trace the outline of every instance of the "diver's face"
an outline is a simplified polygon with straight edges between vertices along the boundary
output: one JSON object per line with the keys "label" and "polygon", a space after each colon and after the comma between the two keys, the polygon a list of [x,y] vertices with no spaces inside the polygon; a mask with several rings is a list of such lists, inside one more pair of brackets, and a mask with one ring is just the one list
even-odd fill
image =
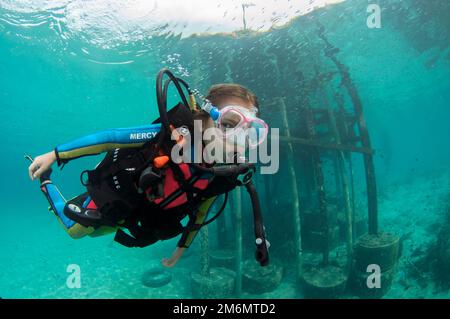
{"label": "diver's face", "polygon": [[[222,139],[215,139],[211,141],[205,142],[209,145],[209,143],[214,143],[214,149],[222,148],[224,157],[223,161],[234,157],[235,153],[244,154],[246,149],[245,146],[234,143],[228,142],[230,141],[224,138]],[[241,106],[250,110],[254,107],[249,101],[236,97],[231,96],[229,97],[225,97],[218,101],[215,106],[220,109],[221,109],[228,105],[237,105]],[[208,118],[205,128],[212,128],[218,130],[214,122],[211,118]],[[217,136],[220,136],[220,133],[217,133]]]}

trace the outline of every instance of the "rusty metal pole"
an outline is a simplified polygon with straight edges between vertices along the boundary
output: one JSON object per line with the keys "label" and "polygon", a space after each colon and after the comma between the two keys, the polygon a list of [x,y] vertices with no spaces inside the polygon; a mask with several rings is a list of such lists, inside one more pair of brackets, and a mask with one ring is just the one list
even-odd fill
{"label": "rusty metal pole", "polygon": [[[325,35],[323,26],[319,25],[318,35],[326,43],[325,54],[336,66],[341,77],[343,85],[347,91],[351,99],[354,108],[361,139],[362,145],[367,148],[371,149],[371,143],[362,109],[362,103],[357,90],[355,86],[351,80],[348,68],[337,59],[336,53],[340,51],[329,42]],[[375,173],[372,154],[363,154],[368,200],[368,222],[369,234],[374,235],[378,234],[378,215],[377,192]]]}
{"label": "rusty metal pole", "polygon": [[210,268],[209,247],[209,237],[208,226],[206,226],[201,228],[200,234],[201,256],[200,262],[201,272],[200,270],[201,275],[206,277],[210,275]]}
{"label": "rusty metal pole", "polygon": [[223,214],[216,219],[217,229],[217,244],[219,249],[227,248],[227,246],[229,242],[228,237],[228,233],[226,229],[227,227],[226,218],[227,214]]}
{"label": "rusty metal pole", "polygon": [[[345,212],[346,239],[347,257],[347,267],[350,268],[353,254],[353,224],[354,212],[350,200],[350,195],[348,178],[345,167],[345,159],[344,152],[340,150],[336,150],[336,175],[339,175],[340,179],[343,196],[344,196]],[[329,89],[322,90],[321,99],[322,103],[327,110],[327,114],[331,131],[334,137],[336,144],[341,145],[342,143],[342,139],[339,132],[336,121],[335,113],[329,102]]]}
{"label": "rusty metal pole", "polygon": [[342,173],[339,167],[339,152],[335,152],[335,153],[332,160],[333,162],[333,167],[335,175],[336,194],[337,196],[341,194],[342,194],[343,190],[342,189]]}
{"label": "rusty metal pole", "polygon": [[[338,169],[341,175],[342,188],[344,197],[345,209],[346,213],[345,215],[346,227],[347,259],[348,263],[347,264],[350,268],[350,264],[353,253],[353,218],[354,212],[351,205],[350,201],[350,197],[348,177],[346,173],[345,166],[345,159],[343,151],[337,151],[337,161]],[[327,101],[326,103],[327,107],[329,111],[329,117],[334,136],[337,144],[341,144],[341,138],[337,128],[336,121],[333,110]]]}
{"label": "rusty metal pole", "polygon": [[[319,151],[316,147],[312,147],[311,151],[313,162],[314,171],[317,183],[317,190],[319,209],[319,213],[321,216],[321,221],[323,222],[322,229],[323,234],[324,238],[324,246],[322,251],[323,257],[323,265],[326,266],[329,264],[329,256],[330,236],[329,221],[327,209],[327,205],[324,186],[324,179],[320,155]],[[312,139],[316,139],[316,133],[314,119],[313,109],[310,109],[306,112],[307,118],[308,138]]]}
{"label": "rusty metal pole", "polygon": [[235,291],[236,297],[240,297],[242,293],[242,258],[243,254],[242,247],[242,211],[241,188],[237,187],[233,192],[233,205],[235,216],[235,245],[236,261],[235,270],[236,268]]}
{"label": "rusty metal pole", "polygon": [[[296,269],[296,276],[300,276],[302,269],[302,251],[301,230],[300,211],[299,192],[297,184],[297,175],[296,171],[294,167],[294,152],[292,143],[288,142],[287,145],[287,164],[289,175],[289,186],[291,190],[293,198],[292,199],[292,208],[294,232],[294,246],[296,250],[295,254],[297,266]],[[288,118],[286,105],[283,98],[277,98],[280,107],[282,122],[285,129],[285,134],[289,139],[291,136]]]}

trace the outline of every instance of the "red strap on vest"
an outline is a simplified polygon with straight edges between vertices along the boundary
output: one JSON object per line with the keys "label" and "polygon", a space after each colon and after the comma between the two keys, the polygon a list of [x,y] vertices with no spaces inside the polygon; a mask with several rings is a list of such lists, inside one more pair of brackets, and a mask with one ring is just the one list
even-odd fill
{"label": "red strap on vest", "polygon": [[[163,197],[155,199],[154,202],[159,205],[162,202],[168,197],[178,190],[181,186],[175,178],[172,168],[167,168],[164,180],[164,193]],[[166,205],[163,209],[168,209],[176,207],[185,204],[188,200],[186,192],[183,192],[178,196],[173,199],[170,203]],[[178,165],[179,166],[184,176],[185,180],[189,180],[192,176],[189,165],[184,163]],[[210,180],[201,178],[191,185],[201,190],[206,189]],[[145,193],[150,193],[152,189],[148,189]]]}

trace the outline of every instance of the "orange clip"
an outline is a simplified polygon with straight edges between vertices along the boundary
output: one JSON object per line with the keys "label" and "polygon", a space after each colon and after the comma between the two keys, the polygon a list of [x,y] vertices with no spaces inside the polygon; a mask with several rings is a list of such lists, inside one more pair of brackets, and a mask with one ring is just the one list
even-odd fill
{"label": "orange clip", "polygon": [[161,156],[159,156],[154,158],[153,163],[156,168],[161,168],[167,164],[169,160],[169,156],[165,155]]}

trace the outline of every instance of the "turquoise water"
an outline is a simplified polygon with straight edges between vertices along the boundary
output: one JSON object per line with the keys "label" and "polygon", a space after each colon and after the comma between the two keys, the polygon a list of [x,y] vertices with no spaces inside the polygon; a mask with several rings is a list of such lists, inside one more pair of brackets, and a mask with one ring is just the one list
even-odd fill
{"label": "turquoise water", "polygon": [[[318,35],[319,25],[323,26],[327,40],[339,49],[338,58],[347,68],[361,98],[375,154],[374,159],[378,189],[380,229],[401,235],[404,247],[396,278],[386,298],[449,298],[450,278],[440,267],[450,260],[448,223],[450,191],[450,137],[449,1],[374,1],[381,6],[382,28],[370,30],[366,24],[368,2],[352,0],[318,9],[266,32],[192,36],[171,31],[177,21],[157,27],[143,23],[144,15],[134,22],[125,22],[117,18],[123,8],[112,6],[110,13],[104,8],[70,2],[51,5],[44,1],[0,1],[0,104],[3,180],[1,187],[3,210],[1,214],[0,298],[192,298],[189,274],[198,271],[201,251],[198,239],[175,268],[168,270],[172,275],[172,283],[160,288],[147,288],[141,281],[142,274],[164,257],[169,257],[177,242],[177,238],[142,249],[129,249],[114,243],[111,236],[71,240],[50,212],[36,182],[29,181],[24,154],[39,155],[66,141],[106,128],[143,125],[156,118],[155,75],[160,68],[168,67],[204,93],[213,83],[236,82],[251,88],[260,99],[262,116],[269,125],[284,130],[278,106],[272,100],[278,97],[285,97],[292,134],[296,135],[299,107],[323,104],[323,91],[342,92],[339,79],[323,80],[328,75],[337,73],[336,68],[324,54],[325,45]],[[303,294],[293,276],[292,233],[292,194],[284,184],[287,177],[287,148],[281,146],[281,171],[269,179],[273,189],[268,194],[265,179],[258,177],[257,182],[261,195],[273,260],[284,266],[285,274],[278,289],[261,295],[244,292],[243,297],[302,298]],[[54,180],[68,199],[83,191],[78,179],[81,170],[95,165],[102,157],[89,157],[74,161],[54,173]],[[355,155],[354,176],[357,202],[361,215],[365,216],[365,183],[360,156]],[[252,226],[248,202],[244,200],[244,257],[250,259],[253,253]],[[68,289],[66,267],[71,264],[80,265],[82,285],[80,289]],[[272,3],[264,8],[281,17],[287,13]],[[216,249],[216,225],[210,227],[211,249]],[[249,7],[247,17],[248,21],[257,16]],[[227,221],[232,220],[233,209],[227,209]],[[297,183],[301,185],[303,176],[299,173]],[[197,26],[194,20],[187,28]]]}

